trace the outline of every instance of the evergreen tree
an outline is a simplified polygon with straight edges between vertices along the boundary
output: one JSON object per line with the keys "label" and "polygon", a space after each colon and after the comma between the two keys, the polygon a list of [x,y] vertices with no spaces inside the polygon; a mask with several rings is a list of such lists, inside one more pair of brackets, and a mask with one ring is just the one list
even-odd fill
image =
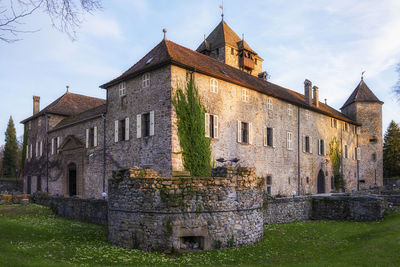
{"label": "evergreen tree", "polygon": [[211,158],[210,139],[205,137],[205,109],[201,102],[197,89],[192,78],[189,78],[185,89],[178,88],[176,94],[172,102],[176,112],[177,116],[178,135],[182,152],[185,169],[190,172],[193,176],[211,176]]}
{"label": "evergreen tree", "polygon": [[400,176],[400,130],[399,125],[392,121],[391,122],[384,136],[383,155],[384,177],[387,178],[397,177]]}
{"label": "evergreen tree", "polygon": [[5,145],[3,157],[3,175],[6,177],[15,177],[16,173],[17,165],[17,150],[18,148],[16,136],[16,132],[13,120],[11,115],[10,117],[7,129],[5,133]]}

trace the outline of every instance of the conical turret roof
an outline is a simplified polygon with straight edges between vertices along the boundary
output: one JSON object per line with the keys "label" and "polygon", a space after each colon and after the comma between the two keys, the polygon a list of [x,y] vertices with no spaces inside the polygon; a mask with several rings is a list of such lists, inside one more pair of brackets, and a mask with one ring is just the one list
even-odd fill
{"label": "conical turret roof", "polygon": [[360,82],[358,85],[355,89],[342,107],[341,109],[343,109],[349,105],[355,102],[377,102],[383,104],[383,102],[379,100],[366,84],[362,78]]}

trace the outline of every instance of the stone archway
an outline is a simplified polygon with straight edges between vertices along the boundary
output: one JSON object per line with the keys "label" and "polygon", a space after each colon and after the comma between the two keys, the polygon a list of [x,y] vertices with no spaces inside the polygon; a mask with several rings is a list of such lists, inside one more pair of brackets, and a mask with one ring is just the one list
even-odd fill
{"label": "stone archway", "polygon": [[67,182],[68,194],[69,196],[73,196],[77,195],[77,168],[75,163],[70,163],[68,166],[68,174],[67,178],[68,178]]}
{"label": "stone archway", "polygon": [[318,174],[317,183],[317,193],[320,194],[325,193],[325,176],[323,170],[321,169]]}

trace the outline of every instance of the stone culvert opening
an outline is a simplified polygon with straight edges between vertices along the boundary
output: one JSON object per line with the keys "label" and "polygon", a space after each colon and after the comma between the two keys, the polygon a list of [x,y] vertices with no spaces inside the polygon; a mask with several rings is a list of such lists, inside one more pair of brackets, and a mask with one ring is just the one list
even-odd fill
{"label": "stone culvert opening", "polygon": [[181,250],[204,250],[204,237],[202,236],[184,236],[180,237],[180,246],[179,246]]}

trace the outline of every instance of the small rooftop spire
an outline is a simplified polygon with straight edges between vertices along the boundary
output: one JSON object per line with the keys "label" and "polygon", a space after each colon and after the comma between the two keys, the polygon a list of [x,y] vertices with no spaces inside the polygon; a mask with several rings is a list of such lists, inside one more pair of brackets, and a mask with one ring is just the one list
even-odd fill
{"label": "small rooftop spire", "polygon": [[69,93],[69,85],[66,85],[66,93]]}
{"label": "small rooftop spire", "polygon": [[363,80],[364,73],[367,71],[362,71],[361,76],[361,80]]}
{"label": "small rooftop spire", "polygon": [[167,29],[165,27],[163,30],[164,36],[164,40],[168,40],[166,38]]}

